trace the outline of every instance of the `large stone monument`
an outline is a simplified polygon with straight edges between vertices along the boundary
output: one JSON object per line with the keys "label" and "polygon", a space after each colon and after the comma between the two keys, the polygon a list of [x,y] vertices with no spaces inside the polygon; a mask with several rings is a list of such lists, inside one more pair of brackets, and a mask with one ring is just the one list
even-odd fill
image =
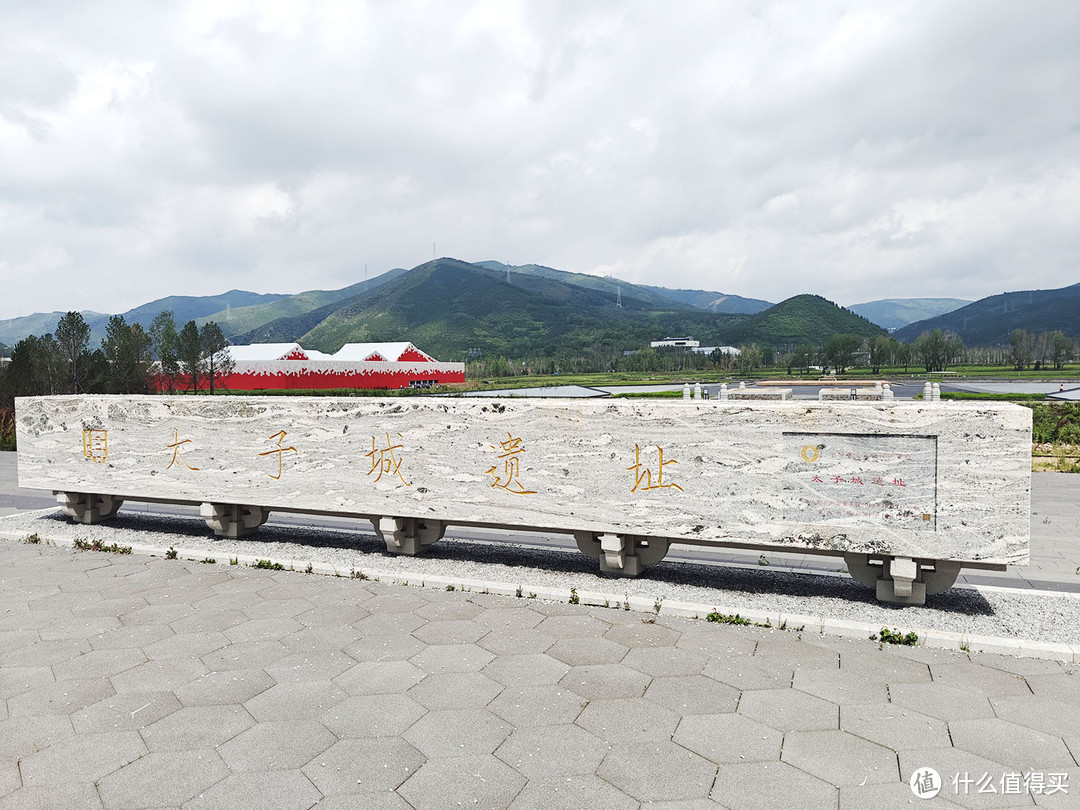
{"label": "large stone monument", "polygon": [[415,555],[442,536],[448,524],[564,531],[610,575],[635,575],[664,557],[670,543],[842,555],[853,577],[875,588],[880,599],[916,603],[951,586],[961,566],[995,568],[1028,562],[1031,416],[1027,408],[997,403],[643,401],[409,398],[145,397],[72,396],[19,399],[17,405],[20,486],[52,489],[71,518],[88,524],[113,517],[123,500],[198,503],[208,524],[219,536],[238,537],[255,532],[273,510],[367,517],[391,551]]}

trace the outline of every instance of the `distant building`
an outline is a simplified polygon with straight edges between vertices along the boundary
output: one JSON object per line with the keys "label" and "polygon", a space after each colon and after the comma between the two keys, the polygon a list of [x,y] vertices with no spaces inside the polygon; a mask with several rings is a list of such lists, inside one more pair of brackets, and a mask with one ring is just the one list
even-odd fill
{"label": "distant building", "polygon": [[718,351],[722,354],[737,357],[742,351],[736,347],[730,346],[710,346],[700,347],[700,346],[692,349],[693,352],[707,355],[711,355],[714,351]]}
{"label": "distant building", "polygon": [[324,389],[339,388],[370,389],[396,389],[412,387],[429,387],[436,384],[465,382],[465,363],[440,362],[408,342],[389,343],[349,343],[332,355],[302,348],[298,343],[273,343],[230,346],[228,350],[234,364],[233,372],[216,382],[217,387],[234,390]]}
{"label": "distant building", "polygon": [[691,336],[686,337],[665,337],[663,340],[651,341],[650,346],[653,348],[664,348],[671,347],[687,349],[696,349],[700,346],[700,342],[696,340]]}

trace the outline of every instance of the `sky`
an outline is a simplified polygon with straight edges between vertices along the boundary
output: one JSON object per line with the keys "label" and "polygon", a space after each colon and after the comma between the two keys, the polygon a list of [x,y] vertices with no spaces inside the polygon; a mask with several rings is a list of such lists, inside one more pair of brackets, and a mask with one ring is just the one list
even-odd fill
{"label": "sky", "polygon": [[1059,287],[1080,282],[1080,4],[1074,1],[780,2],[577,0],[238,2],[228,0],[158,3],[0,0],[0,319],[70,308],[115,313],[167,295],[213,295],[233,288],[280,293],[341,287],[438,256],[544,266],[664,286],[711,290],[772,301],[811,291],[843,305],[896,297],[978,298],[1008,290]]}

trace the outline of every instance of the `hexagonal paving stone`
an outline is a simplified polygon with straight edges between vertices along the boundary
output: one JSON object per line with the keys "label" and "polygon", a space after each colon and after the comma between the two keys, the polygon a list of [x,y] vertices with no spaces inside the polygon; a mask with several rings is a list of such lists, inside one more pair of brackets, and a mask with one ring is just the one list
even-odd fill
{"label": "hexagonal paving stone", "polygon": [[64,681],[46,684],[22,693],[6,701],[10,718],[40,715],[69,715],[116,694],[112,684],[108,678],[89,678],[84,681]]}
{"label": "hexagonal paving stone", "polygon": [[238,705],[221,706],[214,705],[182,708],[155,722],[150,722],[140,731],[149,751],[156,752],[213,749],[253,726],[255,722],[244,708]]}
{"label": "hexagonal paving stone", "polygon": [[474,643],[490,632],[489,628],[478,622],[470,621],[432,621],[413,631],[413,635],[426,643],[431,645],[452,644],[467,644]]}
{"label": "hexagonal paving stone", "polygon": [[221,631],[233,644],[273,641],[277,641],[286,636],[300,631],[303,627],[300,623],[291,618],[277,618],[251,619],[245,622]]}
{"label": "hexagonal paving stone", "polygon": [[153,723],[183,707],[172,692],[155,692],[153,693],[129,693],[122,695],[114,695],[71,715],[71,723],[77,733],[99,733],[121,731],[136,731],[148,724]]}
{"label": "hexagonal paving stone", "polygon": [[717,766],[694,753],[668,740],[657,740],[617,746],[605,757],[596,774],[629,795],[642,802],[684,800],[707,797],[712,789]]}
{"label": "hexagonal paving stone", "polygon": [[797,730],[822,729],[838,729],[839,713],[837,705],[799,691],[788,689],[746,691],[742,695],[738,708],[738,713],[785,733]]}
{"label": "hexagonal paving stone", "polygon": [[456,599],[437,602],[430,602],[416,609],[416,614],[432,622],[457,621],[469,621],[483,612],[482,607],[469,601],[465,598]]}
{"label": "hexagonal paving stone", "polygon": [[789,687],[792,683],[794,670],[786,661],[777,657],[736,656],[730,657],[722,656],[708,661],[703,671],[705,676],[742,690],[773,689]]}
{"label": "hexagonal paving stone", "polygon": [[639,806],[638,802],[602,779],[592,774],[578,774],[567,777],[554,777],[531,780],[513,801],[508,810],[549,810],[554,807],[567,808],[603,808],[607,810],[636,810]]}
{"label": "hexagonal paving stone", "polygon": [[123,649],[135,649],[169,637],[175,632],[166,625],[145,624],[134,626],[125,626],[91,637],[89,641],[94,650]]}
{"label": "hexagonal paving stone", "polygon": [[785,667],[793,670],[802,669],[839,669],[839,653],[800,639],[798,635],[781,633],[768,639],[760,641],[755,652],[755,658],[781,664]]}
{"label": "hexagonal paving stone", "polygon": [[816,730],[812,731],[794,731],[785,735],[781,760],[834,785],[852,785],[895,782],[898,778],[896,754],[892,750],[839,730]]}
{"label": "hexagonal paving stone", "polygon": [[364,607],[373,614],[411,613],[430,603],[422,592],[418,592],[411,589],[406,589],[387,593],[381,593],[375,597],[365,602]]}
{"label": "hexagonal paving stone", "polygon": [[488,709],[508,721],[517,728],[544,725],[571,723],[577,718],[587,701],[574,693],[555,685],[516,687],[506,687],[502,693],[487,705]]}
{"label": "hexagonal paving stone", "polygon": [[495,752],[498,757],[531,780],[552,777],[593,774],[610,748],[608,744],[578,726],[570,724],[562,724],[515,729],[511,735]]}
{"label": "hexagonal paving stone", "polygon": [[1075,673],[1058,672],[1051,674],[1039,674],[1027,676],[1027,682],[1036,697],[1042,699],[1054,699],[1080,707],[1080,676]]}
{"label": "hexagonal paving stone", "polygon": [[463,709],[430,711],[403,733],[403,737],[427,757],[452,757],[493,752],[513,730],[511,726],[491,712],[484,709]]}
{"label": "hexagonal paving stone", "polygon": [[220,746],[217,751],[232,771],[277,771],[301,767],[337,742],[336,737],[321,723],[314,721],[273,721],[259,723]]}
{"label": "hexagonal paving stone", "polygon": [[943,721],[893,703],[874,703],[870,704],[840,704],[840,729],[895,750],[949,746],[950,742],[948,725]]}
{"label": "hexagonal paving stone", "polygon": [[[1031,797],[1005,794],[1000,792],[1000,783],[995,785],[996,793],[980,792],[976,781],[987,775],[995,782],[1001,779],[1004,771],[1001,763],[992,761],[958,748],[947,747],[902,751],[898,753],[901,780],[907,783],[915,772],[932,767],[941,777],[943,785],[938,797],[960,806],[979,809],[1005,807],[1030,806]],[[963,782],[966,777],[973,781],[967,784]]]}
{"label": "hexagonal paving stone", "polygon": [[562,639],[555,642],[547,651],[548,655],[572,666],[581,666],[605,664],[616,664],[624,658],[628,651],[626,646],[601,638],[585,638],[583,639]]}
{"label": "hexagonal paving stone", "polygon": [[200,659],[210,671],[244,670],[262,668],[279,660],[289,654],[289,651],[278,639],[268,641],[235,643],[204,656]]}
{"label": "hexagonal paving stone", "polygon": [[651,682],[650,677],[636,670],[616,664],[572,667],[568,673],[559,681],[560,685],[590,700],[610,699],[640,697]]}
{"label": "hexagonal paving stone", "polygon": [[931,664],[930,668],[935,684],[950,685],[966,690],[974,691],[994,697],[1025,696],[1032,694],[1024,678],[1002,670],[984,667],[968,662]]}
{"label": "hexagonal paving stone", "polygon": [[320,716],[320,721],[340,738],[363,738],[395,735],[402,733],[426,713],[425,707],[407,695],[361,695],[347,698]]}
{"label": "hexagonal paving stone", "polygon": [[382,612],[376,609],[372,609],[371,615],[353,624],[353,627],[365,637],[383,634],[405,634],[412,633],[426,624],[427,620],[410,612]]}
{"label": "hexagonal paving stone", "polygon": [[687,650],[668,647],[636,647],[628,652],[621,662],[625,666],[631,667],[652,677],[664,677],[702,674],[708,660],[704,655]]}
{"label": "hexagonal paving stone", "polygon": [[738,705],[740,695],[739,690],[700,675],[654,678],[644,694],[644,698],[658,703],[684,716],[702,714],[722,714],[735,711]]}
{"label": "hexagonal paving stone", "polygon": [[526,779],[500,760],[490,754],[461,757],[452,757],[429,760],[397,790],[415,810],[433,810],[446,807],[448,797],[468,797],[474,806],[482,808],[506,808],[526,784]]}
{"label": "hexagonal paving stone", "polygon": [[377,634],[372,636],[363,637],[342,648],[342,651],[361,663],[395,661],[403,661],[417,654],[428,646],[424,643],[410,635]]}
{"label": "hexagonal paving stone", "polygon": [[496,629],[491,631],[477,642],[479,646],[497,655],[513,655],[535,653],[543,653],[555,643],[555,639],[534,629],[526,628],[513,630]]}
{"label": "hexagonal paving stone", "polygon": [[388,738],[340,741],[311,761],[302,770],[324,795],[336,795],[379,790],[394,790],[418,770],[426,760],[422,754],[402,739],[393,737]]}
{"label": "hexagonal paving stone", "polygon": [[482,707],[489,703],[504,690],[502,685],[480,672],[446,672],[427,676],[423,681],[409,689],[408,695],[422,705],[430,709],[448,709]]}
{"label": "hexagonal paving stone", "polygon": [[355,695],[368,694],[384,694],[403,693],[423,679],[426,675],[420,668],[406,661],[383,661],[356,664],[348,670],[335,678],[333,682],[340,686],[349,694]]}
{"label": "hexagonal paving stone", "polygon": [[523,655],[502,655],[485,667],[482,671],[494,680],[505,685],[522,686],[550,684],[557,683],[569,670],[569,666],[544,654],[527,654]]}
{"label": "hexagonal paving stone", "polygon": [[222,633],[215,631],[176,634],[156,642],[146,645],[142,649],[148,659],[199,658],[232,643],[230,639]]}
{"label": "hexagonal paving stone", "polygon": [[147,750],[139,734],[133,731],[111,733],[85,734],[57,740],[47,749],[25,756],[20,763],[20,771],[24,786],[33,786],[97,780],[146,754]]}
{"label": "hexagonal paving stone", "polygon": [[314,681],[329,681],[357,665],[354,659],[339,650],[332,649],[313,652],[293,653],[265,667],[265,671],[279,683]]}
{"label": "hexagonal paving stone", "polygon": [[222,807],[231,810],[262,810],[272,807],[276,810],[307,810],[320,800],[320,792],[300,770],[287,770],[279,772],[249,772],[232,774],[203,792],[184,806],[186,810],[217,810]]}
{"label": "hexagonal paving stone", "polygon": [[582,710],[575,723],[605,741],[633,742],[671,739],[680,718],[673,712],[652,702],[638,699],[592,701]]}
{"label": "hexagonal paving stone", "polygon": [[99,783],[99,792],[106,807],[121,810],[139,810],[150,806],[163,807],[171,805],[178,806],[195,797],[202,791],[229,775],[229,769],[213,751],[199,750],[195,751],[175,751],[163,754],[152,753],[102,778]]}
{"label": "hexagonal paving stone", "polygon": [[672,739],[688,749],[715,763],[761,762],[779,762],[783,735],[774,729],[740,714],[725,714],[683,716]]}
{"label": "hexagonal paving stone", "polygon": [[867,677],[883,681],[889,684],[908,683],[926,683],[931,681],[929,666],[924,663],[885,653],[883,650],[872,649],[868,652],[860,651],[840,651],[840,671],[857,672]]}
{"label": "hexagonal paving stone", "polygon": [[311,610],[314,606],[311,602],[305,599],[293,598],[268,600],[264,598],[259,602],[242,609],[252,619],[287,617],[292,618]]}
{"label": "hexagonal paving stone", "polygon": [[1034,770],[1052,770],[1075,767],[1071,754],[1061,738],[1033,730],[1002,719],[993,718],[949,722],[949,729],[953,746],[976,754],[985,758],[998,761],[1012,769],[1026,772]]}
{"label": "hexagonal paving stone", "polygon": [[323,625],[315,627],[306,627],[281,639],[282,643],[288,648],[290,654],[299,653],[314,653],[328,651],[340,651],[359,640],[360,636],[359,632],[349,625]]}
{"label": "hexagonal paving stone", "polygon": [[426,673],[470,672],[477,672],[493,660],[495,655],[475,644],[454,644],[432,645],[411,658],[410,662],[417,666]]}
{"label": "hexagonal paving stone", "polygon": [[15,761],[37,751],[43,751],[58,741],[75,736],[71,721],[67,715],[36,715],[31,717],[11,718],[0,724],[0,761]]}
{"label": "hexagonal paving stone", "polygon": [[211,672],[175,690],[176,695],[185,706],[225,705],[247,701],[275,685],[275,680],[262,669],[240,669],[227,671]]}
{"label": "hexagonal paving stone", "polygon": [[832,808],[837,806],[837,788],[783,762],[755,762],[750,763],[727,764],[719,766],[710,797],[725,806],[742,810],[774,810],[796,806],[808,808]]}
{"label": "hexagonal paving stone", "polygon": [[546,617],[524,606],[516,606],[512,607],[490,607],[482,612],[476,619],[489,627],[494,631],[500,630],[505,631],[515,631],[534,628]]}
{"label": "hexagonal paving stone", "polygon": [[198,660],[168,659],[146,662],[112,677],[111,682],[117,693],[133,692],[172,691],[204,675],[210,670]]}
{"label": "hexagonal paving stone", "polygon": [[1003,698],[991,698],[989,702],[994,712],[1000,718],[1022,726],[1064,738],[1069,737],[1080,736],[1080,712],[1072,711],[1071,704],[1063,704],[1053,698],[1038,698],[1033,696]]}
{"label": "hexagonal paving stone", "polygon": [[245,708],[260,722],[272,720],[305,720],[317,717],[346,698],[349,694],[332,683],[318,682],[302,682],[290,684],[277,684],[244,703]]}
{"label": "hexagonal paving stone", "polygon": [[935,683],[932,684],[896,684],[890,688],[890,698],[892,703],[946,721],[994,717],[994,711],[986,694]]}
{"label": "hexagonal paving stone", "polygon": [[555,639],[594,638],[602,636],[611,626],[591,616],[579,614],[548,616],[537,626],[537,630]]}
{"label": "hexagonal paving stone", "polygon": [[97,650],[53,665],[53,672],[57,681],[67,681],[94,678],[107,678],[129,670],[147,661],[147,658],[140,649],[114,649],[110,650]]}
{"label": "hexagonal paving stone", "polygon": [[674,630],[655,623],[636,622],[616,625],[604,634],[604,638],[630,648],[641,647],[673,647],[678,641],[681,634]]}
{"label": "hexagonal paving stone", "polygon": [[888,690],[884,681],[874,677],[869,677],[857,671],[845,670],[814,669],[795,671],[793,678],[793,688],[838,704],[848,702],[868,703],[887,702],[889,695]]}
{"label": "hexagonal paving stone", "polygon": [[64,810],[102,810],[102,805],[97,788],[90,782],[80,782],[61,785],[48,785],[37,787],[24,787],[16,793],[5,797],[4,810],[18,810],[34,808],[36,810],[50,810],[54,808],[64,808]]}
{"label": "hexagonal paving stone", "polygon": [[90,652],[93,648],[86,639],[63,639],[52,641],[41,641],[17,650],[0,651],[0,665],[5,667],[51,666]]}

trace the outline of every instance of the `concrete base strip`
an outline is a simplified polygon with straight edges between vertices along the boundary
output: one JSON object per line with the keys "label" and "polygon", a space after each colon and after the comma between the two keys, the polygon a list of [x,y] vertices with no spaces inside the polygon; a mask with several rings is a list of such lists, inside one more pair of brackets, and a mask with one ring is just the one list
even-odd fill
{"label": "concrete base strip", "polygon": [[[646,598],[613,593],[425,574],[389,573],[371,569],[344,568],[330,564],[299,559],[274,559],[269,556],[270,564],[279,564],[286,570],[331,576],[375,580],[395,584],[501,595],[635,611],[648,614],[663,614],[738,624],[752,624],[799,632],[872,640],[882,629],[881,625],[816,616],[756,610],[726,605],[715,605]],[[936,648],[1002,654],[1080,664],[1080,645],[950,632],[916,627],[909,630],[918,636],[918,645]],[[216,564],[253,566],[269,557],[235,553],[226,560],[215,560]],[[180,559],[197,562],[207,559],[206,550],[170,547]],[[132,553],[163,558],[169,549],[158,546],[132,544]],[[25,541],[26,533],[0,529],[0,537],[14,541]],[[67,538],[41,539],[59,547],[74,547],[74,541]],[[1045,592],[1049,595],[1071,598],[1076,595]]]}

